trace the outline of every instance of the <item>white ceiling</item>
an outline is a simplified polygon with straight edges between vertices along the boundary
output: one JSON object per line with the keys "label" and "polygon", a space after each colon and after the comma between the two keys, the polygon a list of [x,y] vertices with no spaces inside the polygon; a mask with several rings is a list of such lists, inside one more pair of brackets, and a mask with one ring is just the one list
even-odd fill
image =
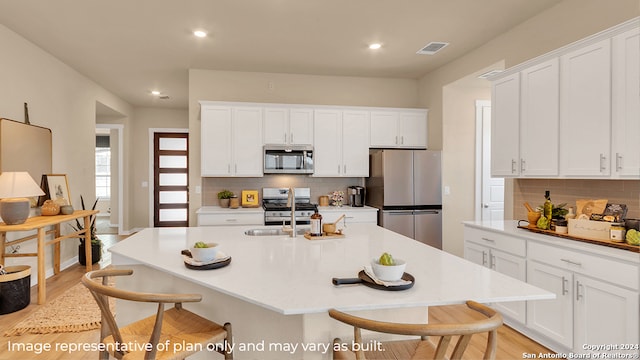
{"label": "white ceiling", "polygon": [[[204,69],[348,76],[418,78],[480,46],[516,25],[556,4],[562,0],[101,0],[0,0],[0,23],[14,31],[133,105],[186,108],[188,97],[188,68]],[[417,51],[432,41],[442,41],[451,43],[436,55],[415,55]],[[209,37],[200,40],[191,34],[196,28],[208,31]],[[149,94],[154,88],[171,98],[161,101]],[[384,46],[376,52],[369,50],[367,44],[378,41]]]}

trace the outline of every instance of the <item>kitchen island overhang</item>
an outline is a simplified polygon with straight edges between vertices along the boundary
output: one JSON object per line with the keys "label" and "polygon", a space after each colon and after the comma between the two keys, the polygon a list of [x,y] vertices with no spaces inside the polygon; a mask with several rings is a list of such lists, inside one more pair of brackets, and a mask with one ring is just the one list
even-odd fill
{"label": "kitchen island overhang", "polygon": [[[330,307],[382,319],[398,321],[426,322],[428,306],[458,304],[470,299],[486,303],[494,302],[553,299],[556,295],[372,224],[349,224],[344,238],[323,240],[308,240],[302,236],[294,238],[283,236],[248,236],[243,233],[252,227],[233,227],[151,228],[142,231],[110,248],[113,265],[121,267],[134,266],[135,271],[143,275],[123,285],[141,291],[198,292],[203,294],[203,302],[193,306],[193,310],[216,321],[229,321],[233,323],[235,337],[254,343],[266,340],[271,343],[294,342],[302,344],[331,342],[334,336],[349,336],[351,330],[331,320],[326,313]],[[407,261],[406,271],[415,277],[414,287],[403,291],[381,291],[361,285],[334,286],[331,281],[333,277],[355,277],[362,267],[384,252],[388,252]],[[229,266],[213,270],[192,270],[185,267],[181,252],[198,241],[219,243],[222,251],[233,258]],[[142,316],[139,310],[128,311],[125,304],[119,304],[120,321],[126,322]],[[322,352],[292,353],[290,358],[331,358]],[[282,358],[285,354],[261,353],[259,359]],[[253,358],[255,352],[238,353],[236,358]]]}

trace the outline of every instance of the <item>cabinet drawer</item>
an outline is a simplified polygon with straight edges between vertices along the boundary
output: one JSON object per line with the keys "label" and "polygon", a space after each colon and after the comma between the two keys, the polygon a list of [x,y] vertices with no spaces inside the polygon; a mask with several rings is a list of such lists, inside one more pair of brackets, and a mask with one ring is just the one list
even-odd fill
{"label": "cabinet drawer", "polygon": [[529,259],[542,263],[545,263],[562,269],[566,269],[574,272],[601,279],[606,281],[633,289],[639,289],[640,278],[637,265],[632,264],[594,254],[585,253],[531,241],[529,241]]}
{"label": "cabinet drawer", "polygon": [[342,214],[345,214],[345,218],[340,222],[345,221],[347,225],[350,223],[377,223],[377,210],[368,211],[368,210],[350,210],[348,209],[336,211],[332,210],[327,211],[320,208],[319,212],[323,217],[323,223],[331,223],[338,219]]}
{"label": "cabinet drawer", "polygon": [[527,240],[489,231],[484,231],[479,229],[468,227],[464,227],[464,239],[468,241],[492,248],[498,249],[504,252],[510,253],[517,256],[526,257],[526,241]]}
{"label": "cabinet drawer", "polygon": [[232,214],[198,214],[198,226],[212,226],[235,225],[264,225],[264,215],[260,213],[248,213],[244,214],[240,213],[236,213]]}

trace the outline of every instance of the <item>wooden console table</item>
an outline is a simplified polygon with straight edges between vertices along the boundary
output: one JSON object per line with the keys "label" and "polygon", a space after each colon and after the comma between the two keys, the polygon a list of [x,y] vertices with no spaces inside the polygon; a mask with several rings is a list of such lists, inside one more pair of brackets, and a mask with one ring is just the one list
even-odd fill
{"label": "wooden console table", "polygon": [[[0,260],[0,264],[4,264],[5,257],[32,257],[37,256],[38,301],[38,304],[43,304],[46,299],[45,253],[45,246],[53,244],[54,275],[60,273],[60,241],[70,238],[87,238],[87,232],[90,228],[91,216],[99,212],[96,210],[80,210],[68,215],[44,216],[30,217],[25,223],[16,225],[7,225],[4,223],[0,223]],[[15,245],[35,238],[37,241],[37,253],[23,253],[9,254],[5,253],[5,247]],[[82,230],[66,235],[61,235],[60,224],[66,222],[76,220],[84,217],[84,225]],[[6,232],[26,231],[37,230],[36,234],[10,241],[6,241]],[[85,246],[86,262],[86,271],[92,271],[92,265],[91,246]],[[50,233],[54,233],[54,238],[49,241],[45,241],[45,236]],[[53,226],[53,230],[45,230],[49,226]]]}

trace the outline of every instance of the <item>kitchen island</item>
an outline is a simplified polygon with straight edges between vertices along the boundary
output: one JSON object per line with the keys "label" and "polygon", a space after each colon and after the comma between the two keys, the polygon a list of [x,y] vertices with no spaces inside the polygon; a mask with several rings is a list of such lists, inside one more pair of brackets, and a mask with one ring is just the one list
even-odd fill
{"label": "kitchen island", "polygon": [[[193,292],[204,294],[202,303],[188,304],[189,309],[218,322],[232,321],[236,345],[245,347],[235,353],[236,359],[298,359],[305,358],[331,359],[330,351],[324,351],[335,336],[351,337],[352,329],[327,317],[327,309],[334,308],[380,319],[399,321],[426,322],[428,306],[462,303],[470,298],[481,303],[552,299],[552,293],[527,284],[372,224],[349,224],[344,238],[321,240],[308,240],[302,236],[247,236],[244,231],[253,227],[238,227],[149,228],[142,231],[110,248],[114,266],[135,268],[132,279],[120,279],[119,286],[140,291]],[[415,286],[405,291],[382,291],[359,285],[333,286],[333,277],[356,277],[361,268],[386,251],[408,262],[406,271],[415,277]],[[228,267],[204,271],[186,269],[180,252],[198,241],[220,243],[220,250],[233,258]],[[153,309],[144,310],[118,302],[119,321],[126,322],[152,313]]]}

